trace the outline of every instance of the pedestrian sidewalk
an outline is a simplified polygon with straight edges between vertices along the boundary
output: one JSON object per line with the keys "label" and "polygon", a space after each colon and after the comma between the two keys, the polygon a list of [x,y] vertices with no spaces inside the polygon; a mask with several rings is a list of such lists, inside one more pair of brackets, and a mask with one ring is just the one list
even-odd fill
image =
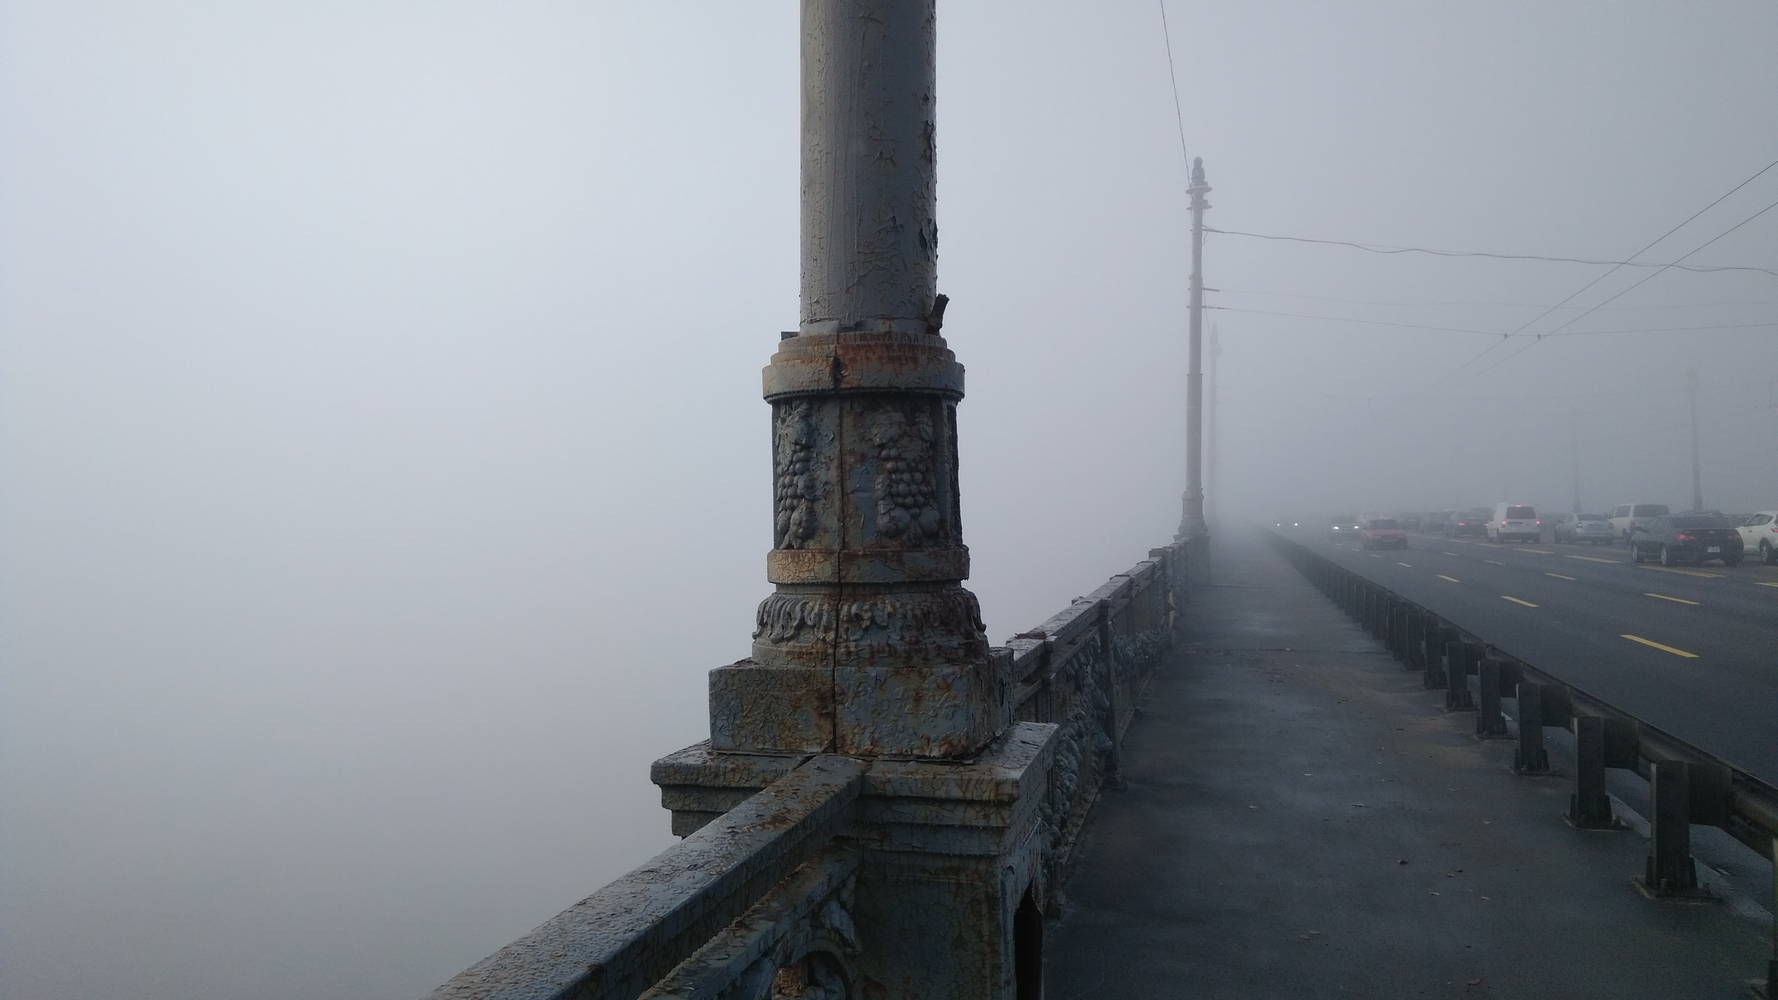
{"label": "pedestrian sidewalk", "polygon": [[1555,775],[1528,779],[1511,773],[1512,743],[1475,741],[1470,714],[1447,715],[1442,700],[1353,625],[1259,538],[1231,540],[1217,552],[1215,583],[1194,593],[1181,642],[1156,672],[1122,751],[1123,789],[1102,796],[1083,837],[1046,946],[1046,995],[1051,999],[1181,997],[1206,998],[1747,998],[1746,981],[1765,970],[1771,918],[1746,900],[1700,905],[1649,902],[1632,887],[1648,845],[1635,831],[1579,832],[1563,823],[1572,772],[1552,747]]}

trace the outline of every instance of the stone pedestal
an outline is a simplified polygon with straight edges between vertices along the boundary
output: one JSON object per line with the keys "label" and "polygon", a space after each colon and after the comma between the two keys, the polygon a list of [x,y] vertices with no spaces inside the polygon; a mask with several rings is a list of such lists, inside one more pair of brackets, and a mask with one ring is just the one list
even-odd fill
{"label": "stone pedestal", "polygon": [[[851,914],[861,946],[854,997],[1018,997],[1021,968],[1028,979],[1041,964],[1041,925],[1019,915],[1041,913],[1049,887],[1043,884],[1044,854],[1050,848],[1040,819],[1059,742],[1055,724],[1017,723],[971,759],[957,761],[879,760],[870,761],[852,822],[838,840],[863,852]],[[723,754],[701,743],[656,762],[652,775],[673,815],[674,833],[688,834],[807,760],[811,754]]]}

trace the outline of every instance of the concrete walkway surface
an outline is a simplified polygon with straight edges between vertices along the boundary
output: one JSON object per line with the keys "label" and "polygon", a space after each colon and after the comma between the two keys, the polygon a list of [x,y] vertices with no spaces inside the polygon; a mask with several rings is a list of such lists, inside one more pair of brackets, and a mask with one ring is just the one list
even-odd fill
{"label": "concrete walkway surface", "polygon": [[1100,798],[1061,894],[1061,917],[1048,928],[1045,963],[1048,1000],[1166,997],[1219,998],[1747,998],[1747,981],[1765,969],[1771,917],[1748,898],[1702,905],[1649,902],[1632,887],[1648,845],[1635,831],[1578,832],[1563,823],[1572,772],[1553,746],[1554,776],[1523,779],[1510,772],[1513,743],[1475,741],[1472,713],[1445,714],[1443,701],[1356,627],[1259,538],[1230,540],[1219,548],[1214,583],[1193,593],[1183,640],[1149,686],[1123,752],[1125,787]]}

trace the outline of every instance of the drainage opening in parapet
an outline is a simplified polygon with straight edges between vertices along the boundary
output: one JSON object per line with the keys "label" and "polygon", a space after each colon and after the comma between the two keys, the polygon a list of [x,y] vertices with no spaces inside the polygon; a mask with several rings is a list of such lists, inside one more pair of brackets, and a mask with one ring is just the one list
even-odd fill
{"label": "drainage opening in parapet", "polygon": [[831,998],[851,996],[850,984],[841,963],[833,956],[820,952],[812,952],[793,964],[778,968],[767,1000],[827,1000]]}
{"label": "drainage opening in parapet", "polygon": [[1032,890],[1028,888],[1014,916],[1014,965],[1017,1000],[1042,1000],[1042,962],[1043,916]]}

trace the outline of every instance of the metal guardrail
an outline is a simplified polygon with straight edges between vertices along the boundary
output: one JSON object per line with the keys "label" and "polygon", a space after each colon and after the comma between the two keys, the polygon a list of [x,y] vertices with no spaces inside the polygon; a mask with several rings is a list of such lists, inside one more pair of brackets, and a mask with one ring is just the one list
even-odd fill
{"label": "metal guardrail", "polygon": [[[1688,742],[1678,738],[1464,630],[1421,605],[1295,541],[1274,533],[1271,540],[1313,584],[1383,643],[1405,669],[1421,671],[1423,688],[1443,690],[1447,711],[1475,711],[1477,738],[1517,739],[1513,769],[1522,775],[1550,774],[1543,728],[1565,728],[1574,734],[1576,765],[1566,822],[1580,830],[1618,827],[1604,783],[1606,768],[1630,769],[1649,781],[1650,845],[1646,868],[1635,884],[1655,899],[1708,899],[1711,893],[1699,883],[1690,849],[1690,825],[1716,826],[1774,863],[1773,904],[1778,912],[1778,789]],[[1778,924],[1776,920],[1765,982],[1753,982],[1756,995],[1778,1000]],[[1516,698],[1517,734],[1510,732],[1500,703],[1504,697]]]}

